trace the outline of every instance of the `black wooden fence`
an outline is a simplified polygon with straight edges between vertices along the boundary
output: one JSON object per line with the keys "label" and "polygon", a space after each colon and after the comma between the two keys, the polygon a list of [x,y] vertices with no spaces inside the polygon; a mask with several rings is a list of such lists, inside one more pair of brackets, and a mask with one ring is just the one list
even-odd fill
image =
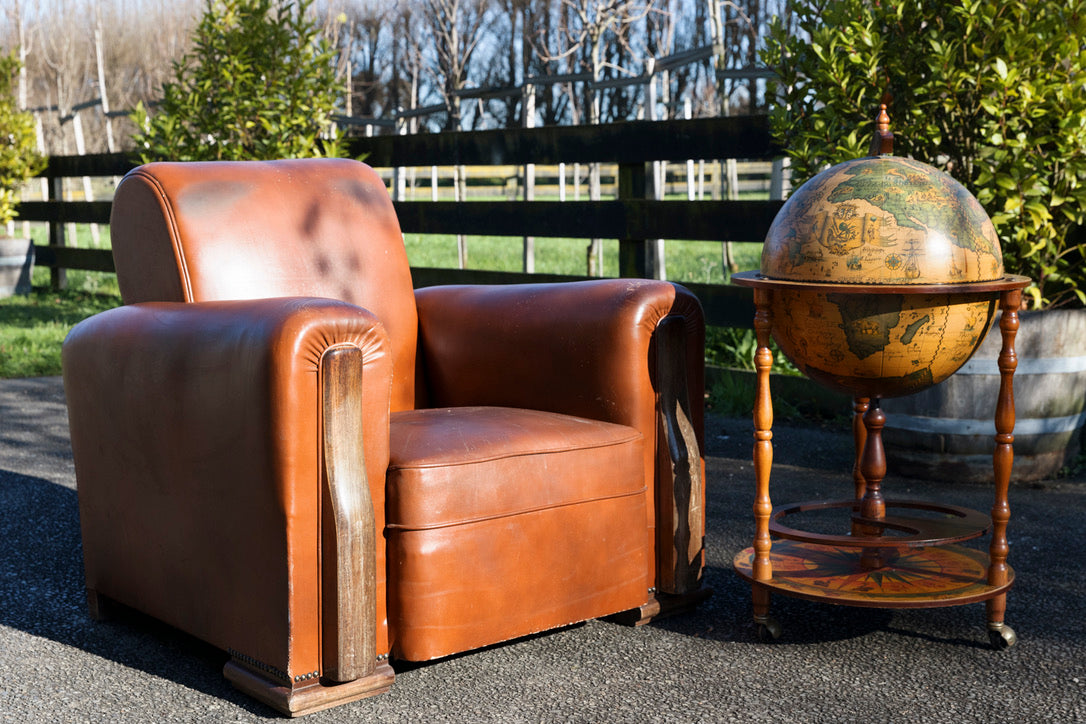
{"label": "black wooden fence", "polygon": [[[395,201],[395,205],[404,233],[520,236],[618,239],[620,276],[645,277],[652,275],[652,239],[762,242],[781,201],[658,200],[646,199],[651,162],[720,159],[769,160],[780,155],[770,140],[765,116],[740,117],[608,124],[595,126],[558,127],[357,138],[350,141],[349,151],[376,168],[468,165],[472,166],[610,162],[618,167],[618,198],[598,201]],[[109,250],[71,248],[65,244],[64,223],[109,223],[110,201],[50,201],[22,202],[20,219],[49,223],[49,245],[36,247],[37,264],[51,268],[53,285],[63,286],[66,269],[113,271],[113,260]],[[687,284],[703,302],[709,325],[749,327],[754,314],[750,291],[725,285]],[[61,178],[122,175],[136,164],[122,153],[74,157],[52,157],[42,175],[48,179],[51,199],[61,199]],[[564,281],[583,277],[451,269],[413,268],[416,287],[444,283],[511,283],[529,281]]]}

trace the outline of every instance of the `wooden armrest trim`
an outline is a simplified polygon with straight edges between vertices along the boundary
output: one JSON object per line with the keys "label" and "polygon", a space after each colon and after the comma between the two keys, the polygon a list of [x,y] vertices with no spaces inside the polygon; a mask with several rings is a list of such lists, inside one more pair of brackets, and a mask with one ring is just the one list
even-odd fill
{"label": "wooden armrest trim", "polygon": [[363,351],[357,347],[345,346],[329,350],[321,357],[320,372],[322,389],[323,453],[327,492],[323,539],[323,675],[331,680],[345,682],[371,675],[376,667],[376,535],[373,504],[367,480],[362,443],[362,387]]}
{"label": "wooden armrest trim", "polygon": [[657,521],[658,591],[673,594],[687,594],[701,587],[704,540],[704,489],[701,472],[701,455],[693,423],[687,376],[687,353],[685,321],[682,317],[670,316],[662,320],[657,328],[657,375],[660,425],[670,465],[662,465],[656,493],[658,514]]}

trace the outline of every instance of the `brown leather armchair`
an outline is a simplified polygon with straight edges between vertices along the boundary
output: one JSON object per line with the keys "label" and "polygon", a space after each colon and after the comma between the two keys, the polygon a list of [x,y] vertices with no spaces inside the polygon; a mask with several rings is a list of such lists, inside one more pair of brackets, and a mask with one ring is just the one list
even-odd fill
{"label": "brown leather armchair", "polygon": [[77,324],[63,346],[64,376],[77,478],[89,606],[97,618],[115,601],[144,612],[230,652],[224,673],[235,686],[289,715],[302,714],[385,691],[395,679],[388,658],[422,661],[617,612],[634,624],[703,598],[703,500],[702,421],[704,321],[697,299],[676,284],[641,280],[609,280],[564,284],[435,287],[414,291],[398,222],[384,185],[367,165],[342,159],[293,161],[152,164],[133,170],[117,188],[110,231],[124,306]]}

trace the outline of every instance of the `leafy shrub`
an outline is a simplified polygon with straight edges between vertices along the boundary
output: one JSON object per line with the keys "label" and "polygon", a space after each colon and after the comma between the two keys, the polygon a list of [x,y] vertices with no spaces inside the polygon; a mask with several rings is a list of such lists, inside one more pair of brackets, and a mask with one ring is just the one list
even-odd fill
{"label": "leafy shrub", "polygon": [[792,31],[779,19],[773,22],[763,60],[779,74],[771,116],[772,134],[792,158],[796,183],[807,179],[826,165],[865,155],[879,103],[887,103],[895,136],[895,151],[944,169],[975,194],[990,215],[1000,237],[1008,271],[1029,275],[1035,282],[1028,291],[1034,306],[1086,305],[1086,240],[1078,230],[1086,218],[1086,52],[1086,0],[965,0],[949,4],[940,0],[792,0],[788,7],[800,30]]}
{"label": "leafy shrub", "polygon": [[[757,349],[757,339],[753,329],[741,328],[707,327],[705,356],[707,364],[721,367],[751,371],[755,370],[755,356]],[[770,340],[770,348],[774,356],[771,373],[798,376],[802,374],[781,351],[775,342]]]}
{"label": "leafy shrub", "polygon": [[173,65],[175,81],[164,84],[161,107],[152,115],[140,104],[133,119],[141,130],[135,136],[136,146],[143,161],[167,159],[185,161],[206,160],[270,159],[340,154],[336,143],[319,138],[331,125],[336,102],[335,55],[307,12],[313,0],[207,0],[206,10],[194,33],[194,49]]}
{"label": "leafy shrub", "polygon": [[[0,56],[0,224],[5,226],[16,216],[17,194],[24,182],[44,168],[45,160],[36,152],[36,138],[33,114],[18,109],[15,94],[16,77],[22,65],[14,51],[6,56]],[[0,237],[5,233],[0,229]]]}

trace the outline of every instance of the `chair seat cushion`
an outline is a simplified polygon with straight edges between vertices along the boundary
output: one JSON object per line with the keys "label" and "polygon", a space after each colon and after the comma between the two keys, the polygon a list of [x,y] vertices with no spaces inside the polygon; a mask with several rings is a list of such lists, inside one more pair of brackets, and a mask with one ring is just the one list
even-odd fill
{"label": "chair seat cushion", "polygon": [[463,407],[407,411],[392,414],[386,500],[389,579],[389,617],[394,655],[409,660],[429,659],[640,606],[647,599],[647,519],[641,435],[634,428],[553,413],[497,407]]}
{"label": "chair seat cushion", "polygon": [[386,500],[387,524],[399,528],[433,528],[573,503],[645,492],[635,452],[640,455],[641,434],[626,426],[541,411],[495,407],[458,407],[393,413],[391,420],[389,473]]}

